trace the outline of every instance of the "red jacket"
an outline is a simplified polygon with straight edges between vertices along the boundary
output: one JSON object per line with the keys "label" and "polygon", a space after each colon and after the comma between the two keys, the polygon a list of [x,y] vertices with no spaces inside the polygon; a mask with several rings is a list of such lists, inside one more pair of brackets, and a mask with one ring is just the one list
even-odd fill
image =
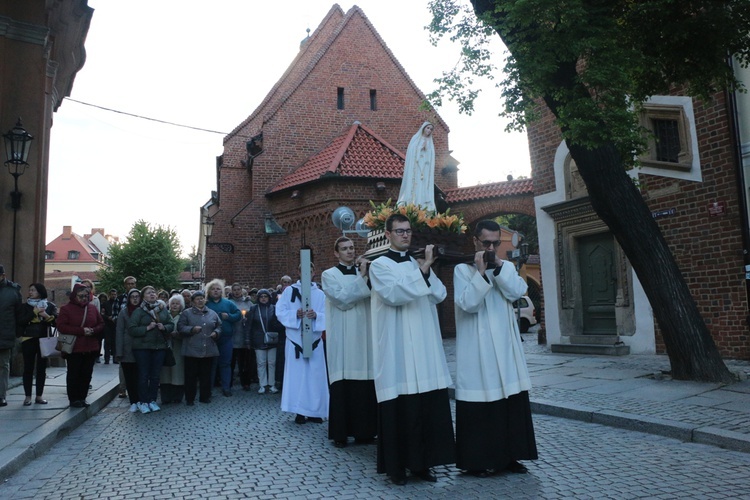
{"label": "red jacket", "polygon": [[[70,296],[70,302],[64,306],[60,308],[59,315],[57,319],[57,327],[60,333],[76,335],[77,337],[73,350],[74,353],[78,353],[99,352],[101,348],[100,339],[101,334],[104,328],[104,321],[98,309],[92,303],[81,304],[77,299],[77,293],[81,290],[86,288],[82,285],[76,284]],[[84,327],[92,328],[95,333],[90,336],[85,336],[84,331]],[[85,322],[82,327],[84,315],[84,311],[86,311],[86,317]]]}

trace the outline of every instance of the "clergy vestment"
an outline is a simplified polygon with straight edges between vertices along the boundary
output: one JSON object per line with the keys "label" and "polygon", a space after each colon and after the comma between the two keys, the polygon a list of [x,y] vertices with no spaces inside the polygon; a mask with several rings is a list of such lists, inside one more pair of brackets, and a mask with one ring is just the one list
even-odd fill
{"label": "clergy vestment", "polygon": [[321,285],[326,297],[326,348],[330,389],[329,422],[328,438],[338,442],[345,442],[349,435],[360,441],[372,440],[377,432],[377,401],[375,395],[372,350],[372,335],[370,315],[370,288],[355,266],[339,265],[322,272]]}
{"label": "clergy vestment", "polygon": [[325,296],[315,283],[311,283],[310,306],[318,315],[312,320],[313,346],[312,356],[306,359],[302,355],[302,319],[297,317],[297,310],[302,308],[301,285],[299,281],[284,290],[276,305],[276,318],[286,327],[286,335],[284,381],[281,402],[282,411],[294,413],[309,417],[328,418],[329,398],[324,350],[321,337],[326,325],[325,312]]}
{"label": "clergy vestment", "polygon": [[447,388],[452,382],[445,358],[436,307],[446,296],[445,286],[432,271],[425,278],[416,261],[404,252],[391,251],[372,262],[369,273],[372,286],[371,300],[376,392],[379,406],[378,449],[378,472],[393,475],[404,474],[404,468],[420,472],[435,465],[453,463],[455,459],[453,428]]}
{"label": "clergy vestment", "polygon": [[457,334],[456,347],[457,372],[456,391],[456,423],[457,467],[467,470],[505,469],[511,461],[537,458],[537,453],[528,395],[531,384],[519,331],[512,303],[526,293],[527,285],[516,271],[512,263],[505,261],[500,269],[487,269],[483,277],[473,265],[459,264],[454,269],[454,297]]}

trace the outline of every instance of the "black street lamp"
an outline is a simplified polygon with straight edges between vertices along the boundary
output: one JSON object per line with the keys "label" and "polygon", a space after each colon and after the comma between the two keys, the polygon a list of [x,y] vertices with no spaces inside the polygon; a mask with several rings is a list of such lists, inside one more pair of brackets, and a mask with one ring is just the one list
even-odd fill
{"label": "black street lamp", "polygon": [[29,155],[31,142],[33,138],[23,127],[19,116],[17,123],[13,129],[3,135],[5,146],[6,159],[5,164],[9,172],[14,178],[14,190],[11,194],[11,206],[14,212],[13,219],[12,252],[11,275],[11,281],[15,280],[16,233],[17,225],[17,213],[20,208],[21,193],[18,189],[18,179],[25,171],[28,164],[27,160]]}

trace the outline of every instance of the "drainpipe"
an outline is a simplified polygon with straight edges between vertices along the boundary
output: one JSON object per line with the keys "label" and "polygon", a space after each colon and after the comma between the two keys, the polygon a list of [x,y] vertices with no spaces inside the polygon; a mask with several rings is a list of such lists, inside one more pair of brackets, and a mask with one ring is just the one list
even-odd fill
{"label": "drainpipe", "polygon": [[[736,91],[732,91],[726,90],[726,95],[729,117],[730,133],[733,139],[734,146],[733,151],[736,168],[741,219],[742,225],[741,225],[743,245],[743,259],[745,268],[747,301],[748,305],[748,314],[746,318],[747,323],[750,325],[750,279],[747,278],[750,274],[748,266],[750,266],[750,222],[748,218],[748,180],[745,176],[743,161],[742,141],[739,128],[740,124],[737,103]],[[728,61],[729,66],[733,69],[734,65],[733,59],[730,57]]]}

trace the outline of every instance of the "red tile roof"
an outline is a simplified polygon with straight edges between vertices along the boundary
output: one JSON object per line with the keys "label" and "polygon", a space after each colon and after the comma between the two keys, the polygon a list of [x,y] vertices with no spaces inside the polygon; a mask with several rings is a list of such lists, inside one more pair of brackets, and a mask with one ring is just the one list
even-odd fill
{"label": "red tile roof", "polygon": [[333,139],[323,150],[311,157],[302,165],[290,174],[283,178],[277,185],[270,189],[268,193],[273,193],[298,186],[330,176],[355,178],[399,179],[403,176],[404,162],[404,155],[364,125],[356,121],[346,133]]}
{"label": "red tile roof", "polygon": [[508,181],[450,189],[445,191],[446,197],[446,202],[451,203],[474,201],[484,199],[520,195],[533,194],[533,179],[520,179],[518,180]]}

